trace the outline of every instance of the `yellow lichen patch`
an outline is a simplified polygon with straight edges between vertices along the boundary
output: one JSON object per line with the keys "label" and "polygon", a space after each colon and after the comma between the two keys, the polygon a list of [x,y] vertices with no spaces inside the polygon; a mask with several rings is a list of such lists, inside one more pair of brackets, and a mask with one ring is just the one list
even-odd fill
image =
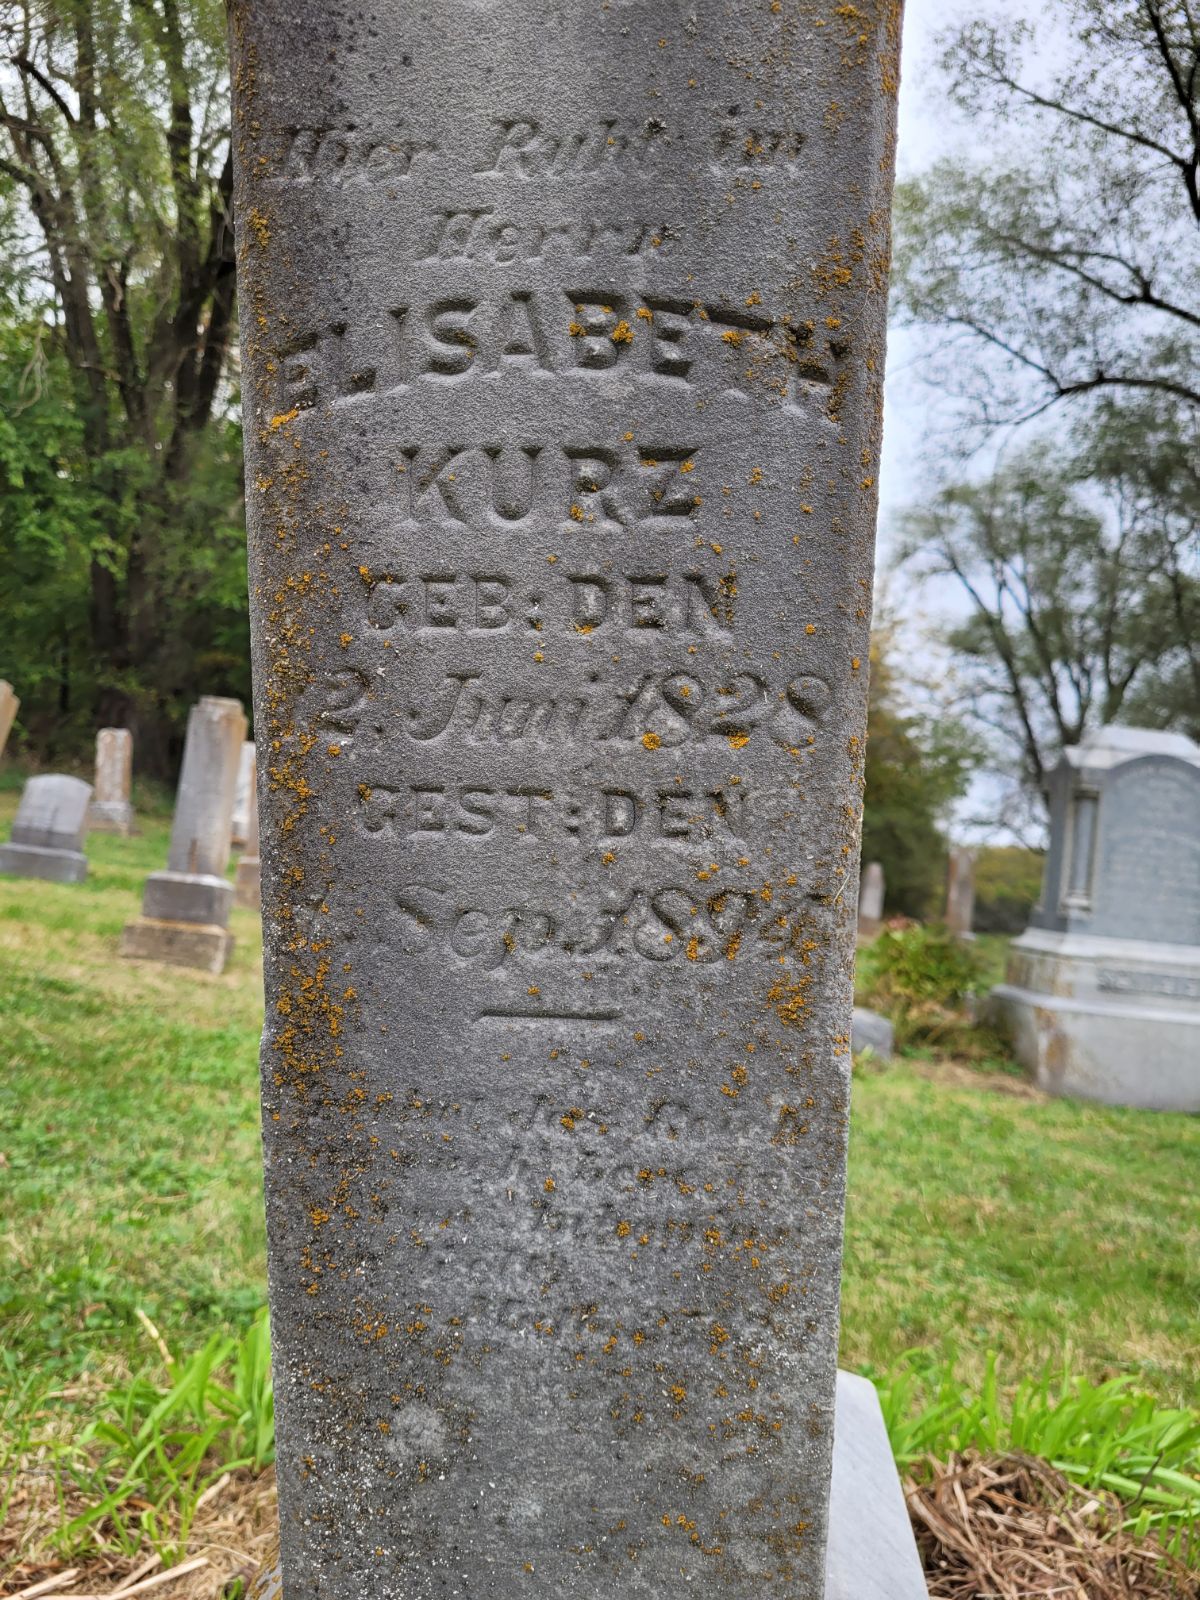
{"label": "yellow lichen patch", "polygon": [[699,960],[699,939],[697,935],[692,935],[689,940],[686,949],[686,954],[688,959],[693,962]]}
{"label": "yellow lichen patch", "polygon": [[543,1188],[545,1192],[553,1192],[556,1188],[556,1184],[554,1179],[552,1176],[548,1176],[544,1182]]}
{"label": "yellow lichen patch", "polygon": [[647,307],[642,306],[637,308],[636,313],[636,318],[648,321],[653,321],[653,312]]}
{"label": "yellow lichen patch", "polygon": [[721,336],[723,342],[735,346],[740,345],[743,338],[743,334],[741,330],[734,328],[730,328],[723,332]]}
{"label": "yellow lichen patch", "polygon": [[294,407],[287,411],[277,414],[271,418],[269,425],[272,430],[277,430],[294,420],[299,414],[299,407]]}
{"label": "yellow lichen patch", "polygon": [[569,514],[572,520],[582,523],[585,514],[583,508],[577,503],[573,503],[569,509]]}
{"label": "yellow lichen patch", "polygon": [[750,737],[748,732],[738,732],[728,735],[728,741],[731,748],[737,750],[744,748],[749,743]]}
{"label": "yellow lichen patch", "polygon": [[611,341],[617,344],[631,344],[633,340],[633,329],[627,320],[620,319],[610,334]]}
{"label": "yellow lichen patch", "polygon": [[652,730],[647,730],[642,737],[642,745],[648,750],[658,749],[662,745],[662,740],[660,735]]}

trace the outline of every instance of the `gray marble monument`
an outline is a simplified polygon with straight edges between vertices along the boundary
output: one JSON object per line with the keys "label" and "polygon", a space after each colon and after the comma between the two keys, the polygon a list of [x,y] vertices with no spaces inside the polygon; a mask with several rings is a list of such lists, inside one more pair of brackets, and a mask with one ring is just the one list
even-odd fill
{"label": "gray marble monument", "polygon": [[247,722],[238,700],[205,696],[190,711],[166,870],[150,874],[145,884],[142,915],[123,929],[119,950],[123,956],[201,968],[215,974],[222,971],[233,941],[227,929],[234,888],[224,875],[229,862],[232,812],[240,753]]}
{"label": "gray marble monument", "polygon": [[0,756],[2,756],[20,705],[20,700],[16,695],[11,684],[6,680],[0,680]]}
{"label": "gray marble monument", "polygon": [[133,831],[134,815],[130,797],[131,791],[133,737],[129,729],[103,728],[96,734],[95,781],[90,811],[90,826],[93,830],[128,835]]}
{"label": "gray marble monument", "polygon": [[25,784],[8,844],[0,846],[0,872],[64,883],[80,883],[87,877],[87,862],[82,847],[88,824],[88,804],[92,789],[86,782],[69,776],[50,774],[31,777]]}
{"label": "gray marble monument", "polygon": [[1041,897],[1027,930],[1011,947],[1007,982],[992,993],[992,1015],[1011,1033],[1018,1054],[1040,1086],[1053,1093],[1157,1109],[1200,1111],[1200,747],[1181,735],[1114,726],[1102,729],[1084,744],[1067,750],[1052,779],[1051,834]]}
{"label": "gray marble monument", "polygon": [[866,864],[862,870],[858,906],[858,937],[869,940],[876,937],[882,926],[885,898],[885,877],[882,865],[877,860]]}
{"label": "gray marble monument", "polygon": [[959,938],[968,939],[972,938],[975,892],[975,851],[964,847],[952,847],[948,852],[945,921],[947,928]]}
{"label": "gray marble monument", "polygon": [[[267,1007],[262,1076],[283,1575],[291,1600],[614,1599],[687,1590],[820,1600],[826,1583],[848,1101],[857,868],[899,9],[871,1],[813,20],[788,0],[619,0],[607,7],[403,0],[365,12],[323,0],[235,0],[231,12],[253,621]],[[875,1551],[878,1595],[914,1594],[888,1551]],[[872,1518],[858,1505],[844,1539],[870,1540]]]}

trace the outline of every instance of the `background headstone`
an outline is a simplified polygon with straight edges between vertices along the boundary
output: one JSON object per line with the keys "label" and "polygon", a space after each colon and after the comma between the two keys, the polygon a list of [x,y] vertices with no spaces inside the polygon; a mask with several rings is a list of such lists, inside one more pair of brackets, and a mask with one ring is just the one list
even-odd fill
{"label": "background headstone", "polygon": [[860,938],[871,939],[878,935],[882,924],[885,899],[885,878],[882,864],[876,860],[864,865],[861,876],[858,915],[858,933]]}
{"label": "background headstone", "polygon": [[855,1006],[852,1015],[852,1052],[856,1055],[869,1048],[875,1055],[884,1060],[890,1060],[894,1053],[894,1027],[889,1019],[877,1012],[863,1007]]}
{"label": "background headstone", "polygon": [[0,680],[0,756],[2,756],[20,704],[11,684],[5,680]]}
{"label": "background headstone", "polygon": [[617,1597],[688,1588],[815,1600],[822,1594],[832,1444],[855,920],[841,893],[855,869],[865,711],[898,8],[858,7],[816,28],[781,6],[708,0],[588,8],[446,0],[435,11],[401,0],[363,16],[327,0],[232,7],[239,247],[258,743],[271,767],[261,793],[267,1028],[261,1057],[284,1585],[296,1596]]}
{"label": "background headstone", "polygon": [[991,1015],[1011,1034],[1018,1054],[1043,1089],[1057,1093],[1155,1109],[1200,1110],[1200,747],[1180,734],[1108,726],[1080,746],[1069,748],[1051,779],[1051,832],[1042,892],[1028,929],[1010,948],[1007,982],[992,992]]}
{"label": "background headstone", "polygon": [[255,746],[253,741],[244,741],[240,753],[231,826],[231,843],[234,849],[243,849],[256,837],[251,827],[252,819],[251,811],[256,779]]}
{"label": "background headstone", "polygon": [[245,825],[246,847],[236,866],[234,882],[234,904],[240,908],[258,912],[261,906],[260,876],[261,872],[259,837],[259,821],[257,797],[257,773],[252,770],[248,801],[248,811]]}
{"label": "background headstone", "polygon": [[238,700],[204,696],[190,711],[166,870],[149,875],[144,889],[142,915],[123,929],[120,946],[122,956],[197,967],[217,974],[222,970],[233,942],[227,928],[234,887],[224,876],[230,857],[231,819],[240,753],[247,722]]}
{"label": "background headstone", "polygon": [[88,823],[88,804],[92,791],[87,782],[66,775],[43,775],[30,778],[24,785],[9,843],[0,847],[0,871],[14,875],[68,883],[82,882],[87,874],[87,862],[82,849]]}
{"label": "background headstone", "polygon": [[960,938],[972,937],[975,890],[975,852],[965,847],[952,847],[948,854],[945,922],[948,929]]}
{"label": "background headstone", "polygon": [[130,730],[113,728],[100,729],[96,739],[95,780],[90,812],[90,825],[93,830],[127,835],[133,830],[134,814],[130,798],[131,792],[133,739]]}

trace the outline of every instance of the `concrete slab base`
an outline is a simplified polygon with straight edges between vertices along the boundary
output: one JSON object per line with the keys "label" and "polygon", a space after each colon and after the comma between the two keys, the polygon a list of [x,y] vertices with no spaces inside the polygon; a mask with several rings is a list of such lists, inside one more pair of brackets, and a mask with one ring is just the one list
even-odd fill
{"label": "concrete slab base", "polygon": [[[877,1394],[869,1379],[840,1371],[837,1378],[834,1442],[824,1600],[930,1600]],[[283,1590],[277,1541],[248,1587],[246,1600],[282,1600]]]}
{"label": "concrete slab base", "polygon": [[1040,1088],[1049,1093],[1153,1110],[1200,1112],[1200,948],[1031,929],[1011,946],[1006,983],[993,990],[987,1000],[988,1019],[1010,1038],[1017,1056]]}
{"label": "concrete slab base", "polygon": [[11,875],[63,883],[80,883],[87,877],[87,861],[85,855],[78,851],[9,843],[0,847],[0,871]]}
{"label": "concrete slab base", "polygon": [[223,927],[140,917],[123,928],[119,943],[119,954],[128,959],[156,961],[196,969],[218,975],[223,971],[234,943],[233,936]]}

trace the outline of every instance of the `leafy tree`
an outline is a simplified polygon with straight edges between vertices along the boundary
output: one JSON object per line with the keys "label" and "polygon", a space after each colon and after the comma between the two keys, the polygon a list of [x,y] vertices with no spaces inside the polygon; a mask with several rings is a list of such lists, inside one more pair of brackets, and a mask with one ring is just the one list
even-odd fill
{"label": "leafy tree", "polygon": [[878,859],[885,872],[888,911],[921,918],[940,912],[946,866],[946,842],[943,831],[952,802],[964,794],[979,756],[978,745],[958,722],[924,715],[904,705],[891,657],[895,647],[888,629],[877,629],[872,640],[862,853],[864,862]]}
{"label": "leafy tree", "polygon": [[1026,442],[986,479],[962,466],[960,481],[945,483],[906,518],[907,549],[925,575],[956,580],[970,615],[944,634],[962,662],[972,717],[994,730],[1001,768],[1038,796],[1060,751],[1098,724],[1119,719],[1200,732],[1200,13],[1192,0],[1064,0],[1034,24],[984,15],[944,35],[939,77],[953,102],[972,118],[976,135],[1010,158],[993,167],[944,162],[902,192],[897,301],[903,315],[945,333],[928,370],[995,445],[997,427],[1024,427]]}
{"label": "leafy tree", "polygon": [[[899,305],[910,317],[955,334],[952,356],[938,365],[939,381],[966,397],[984,421],[1008,421],[1036,414],[1059,400],[1099,394],[1152,396],[1177,402],[1196,422],[1200,393],[1200,13],[1192,0],[1061,0],[1038,24],[981,17],[944,35],[940,77],[953,103],[969,116],[979,140],[1018,152],[1018,161],[995,169],[948,161],[900,191]],[[1045,60],[1064,60],[1062,68],[1046,71]]]}
{"label": "leafy tree", "polygon": [[[234,330],[234,258],[224,33],[220,9],[208,0],[17,0],[0,10],[0,180],[6,184],[10,229],[24,243],[2,288],[5,357],[18,362],[21,339],[33,354],[1,380],[13,403],[7,465],[11,484],[18,444],[56,462],[59,487],[23,482],[19,533],[30,602],[46,618],[55,599],[61,602],[41,656],[12,661],[27,712],[47,713],[41,689],[57,672],[60,696],[69,677],[89,719],[134,727],[144,764],[165,766],[172,730],[199,688],[244,692],[248,676],[244,600],[239,528],[239,454],[231,425],[230,355]],[[37,549],[56,552],[54,574],[37,570]],[[197,657],[214,655],[207,679],[197,679]]]}
{"label": "leafy tree", "polygon": [[1168,722],[1178,710],[1200,724],[1200,697],[1186,693],[1196,661],[1200,587],[1193,564],[1173,570],[1162,562],[1164,501],[1152,494],[1144,507],[1135,494],[1145,467],[1140,457],[1126,458],[1116,438],[1104,470],[1113,480],[1111,497],[1101,497],[1085,462],[1066,460],[1048,443],[1037,444],[982,482],[951,483],[904,519],[909,551],[919,571],[927,576],[955,578],[969,601],[969,616],[943,631],[966,679],[971,716],[1012,752],[1001,763],[1042,795],[1061,748],[1080,742],[1091,726],[1124,719],[1133,708],[1154,723]]}

